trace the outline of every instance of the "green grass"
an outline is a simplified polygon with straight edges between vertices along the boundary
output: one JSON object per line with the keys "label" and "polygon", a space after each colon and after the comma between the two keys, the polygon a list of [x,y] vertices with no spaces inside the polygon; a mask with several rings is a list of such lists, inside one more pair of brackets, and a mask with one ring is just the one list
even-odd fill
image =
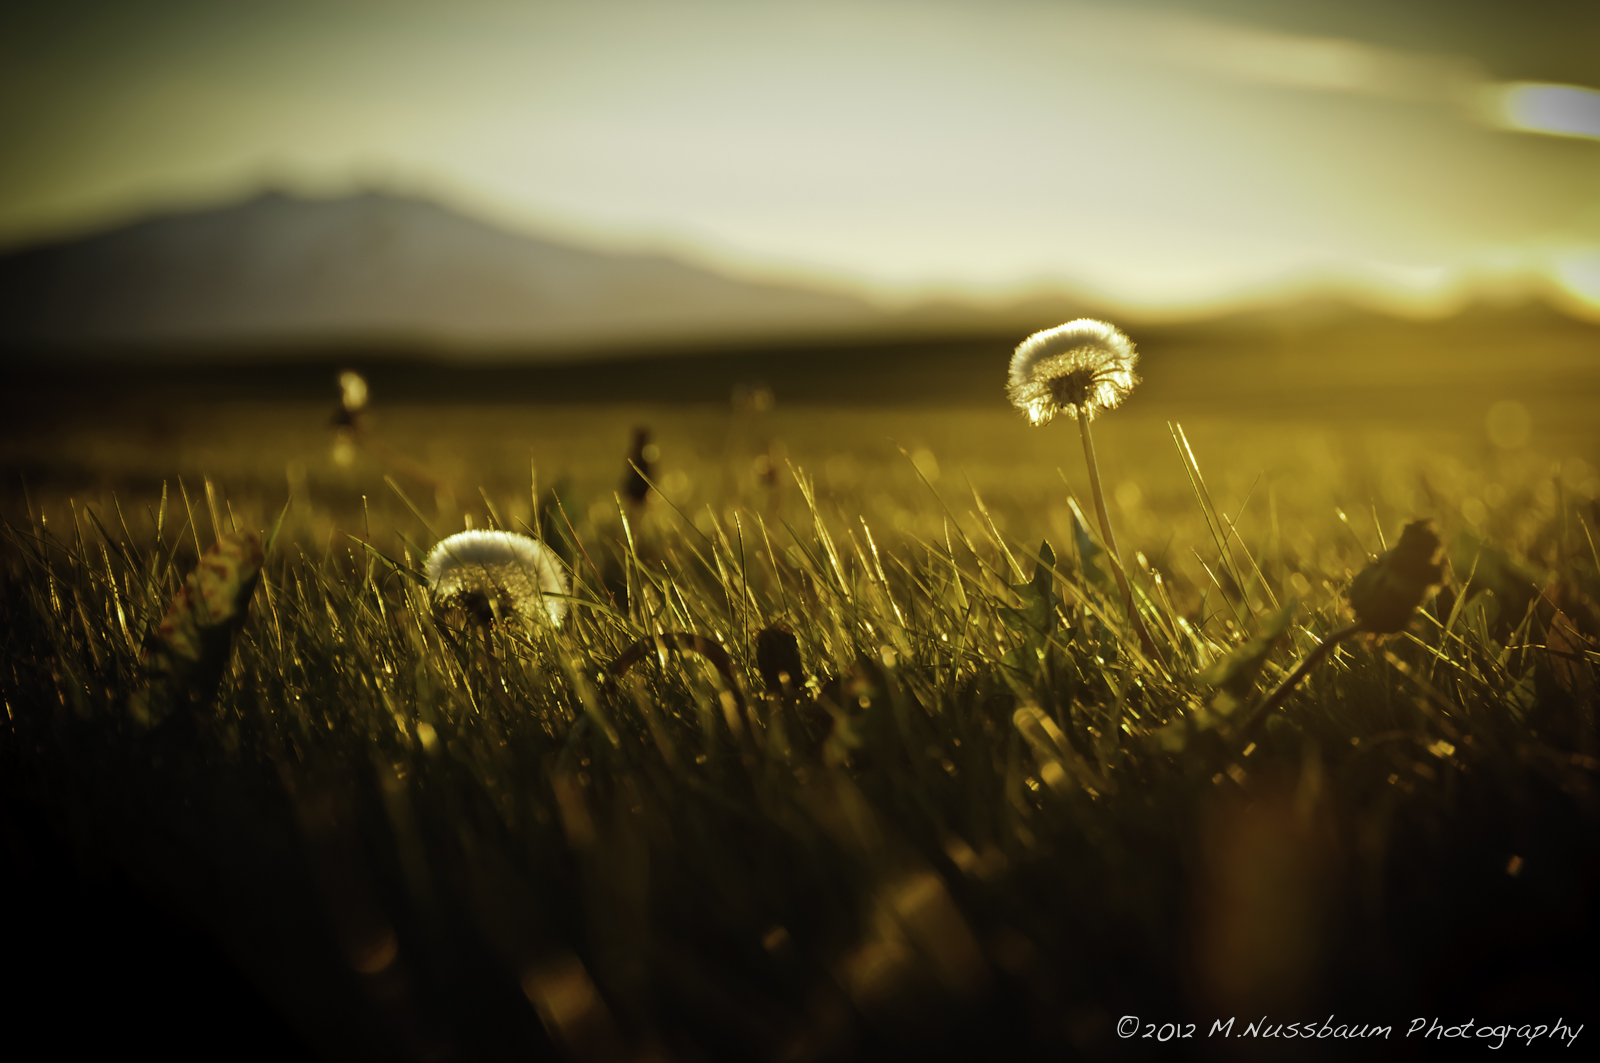
{"label": "green grass", "polygon": [[[191,912],[323,1055],[521,1057],[556,1044],[575,1055],[810,1059],[940,1052],[1124,1051],[1111,1029],[1119,1015],[1200,1022],[1255,1014],[1395,1023],[1440,1010],[1486,1020],[1592,1009],[1597,869],[1595,682],[1600,621],[1592,439],[1559,437],[1500,451],[1471,433],[1194,423],[1191,467],[1164,423],[1114,413],[1099,434],[1114,518],[1156,655],[1140,653],[1096,543],[1067,500],[1084,482],[1066,431],[1031,431],[994,411],[780,409],[762,421],[655,409],[663,499],[631,515],[612,499],[631,410],[388,410],[378,436],[426,465],[433,486],[368,450],[332,464],[321,410],[209,411],[233,423],[192,432],[213,449],[165,459],[218,477],[172,482],[162,510],[157,461],[78,433],[82,466],[112,470],[71,501],[48,487],[6,518],[2,604],[8,646],[0,679],[9,778],[73,837]],[[1246,704],[1345,619],[1342,589],[1413,514],[1437,519],[1454,571],[1402,637],[1342,645],[1246,746],[1204,674],[1294,598],[1300,605]],[[200,549],[233,527],[266,529],[291,504],[214,705],[145,729],[126,710],[143,679],[140,648]],[[468,522],[537,528],[572,564],[575,603],[564,626],[505,623],[486,636],[434,611],[410,572],[434,540]],[[756,635],[775,623],[793,630],[806,683],[771,690],[757,667]],[[715,639],[731,662],[731,684],[708,656],[659,643],[618,680],[610,666],[631,644],[675,632]],[[751,462],[760,454],[793,463],[764,483]]]}

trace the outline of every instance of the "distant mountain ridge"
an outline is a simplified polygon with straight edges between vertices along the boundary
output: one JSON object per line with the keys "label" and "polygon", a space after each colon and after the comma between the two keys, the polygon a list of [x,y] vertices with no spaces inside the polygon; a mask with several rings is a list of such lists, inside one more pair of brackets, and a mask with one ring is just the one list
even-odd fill
{"label": "distant mountain ridge", "polygon": [[[1185,315],[1111,310],[1060,289],[1043,288],[996,303],[947,296],[890,312],[849,294],[742,280],[662,255],[598,251],[509,231],[426,200],[379,192],[320,200],[269,192],[232,205],[156,216],[81,237],[0,253],[0,352],[54,351],[274,359],[287,354],[356,348],[368,353],[539,362],[621,355],[630,350],[794,346],[924,338],[945,342],[966,336],[1015,337],[1080,316],[1107,316],[1141,335],[1188,330],[1247,333],[1318,330],[1342,321],[1396,319],[1333,287]],[[1532,290],[1520,302],[1469,302],[1446,317],[1478,312],[1497,318],[1543,305],[1536,314],[1572,315]]]}
{"label": "distant mountain ridge", "polygon": [[9,346],[150,347],[255,347],[356,343],[527,354],[590,347],[819,336],[873,329],[885,316],[863,299],[797,287],[741,281],[663,256],[592,251],[501,229],[428,201],[373,192],[338,199],[307,199],[271,192],[225,207],[155,217],[85,237],[0,255],[0,343]]}

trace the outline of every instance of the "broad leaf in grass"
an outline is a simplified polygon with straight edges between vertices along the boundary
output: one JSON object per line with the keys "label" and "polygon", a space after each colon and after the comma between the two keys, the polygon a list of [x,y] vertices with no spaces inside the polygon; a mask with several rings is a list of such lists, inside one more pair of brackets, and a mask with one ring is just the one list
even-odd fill
{"label": "broad leaf in grass", "polygon": [[1468,631],[1475,635],[1484,648],[1494,655],[1498,655],[1502,649],[1501,643],[1494,637],[1496,632],[1509,632],[1509,625],[1502,627],[1501,618],[1504,611],[1498,597],[1494,591],[1485,589],[1470,600],[1462,612],[1462,623]]}
{"label": "broad leaf in grass", "polygon": [[161,623],[146,641],[143,658],[146,682],[131,698],[129,706],[132,719],[145,726],[157,725],[180,706],[203,706],[214,698],[229,659],[233,635],[242,626],[261,570],[264,552],[258,535],[247,532],[224,536],[207,551],[174,596]]}
{"label": "broad leaf in grass", "polygon": [[1028,659],[1039,660],[1057,626],[1057,607],[1061,600],[1054,590],[1054,575],[1055,555],[1050,543],[1046,540],[1041,542],[1038,561],[1031,581],[1011,587],[1021,600],[1020,607],[1001,607],[998,611],[1001,620],[1012,630],[1023,636],[1023,644],[1006,654],[1005,663],[1020,670]]}
{"label": "broad leaf in grass", "polygon": [[1001,608],[1000,613],[1005,623],[1014,630],[1048,636],[1056,627],[1055,607],[1060,601],[1053,588],[1055,556],[1051,545],[1046,540],[1041,542],[1039,557],[1032,579],[1027,583],[1012,586],[1022,602],[1019,608]]}
{"label": "broad leaf in grass", "polygon": [[1588,659],[1600,649],[1600,643],[1584,635],[1570,617],[1557,608],[1550,621],[1545,636],[1546,657],[1552,678],[1559,689],[1581,702],[1590,696],[1595,686],[1595,670]]}
{"label": "broad leaf in grass", "polygon": [[1262,618],[1258,635],[1226,654],[1197,676],[1198,682],[1217,689],[1211,701],[1212,708],[1224,715],[1229,715],[1249,699],[1267,659],[1286,634],[1298,605],[1297,599],[1291,599],[1283,609]]}
{"label": "broad leaf in grass", "polygon": [[880,735],[889,701],[888,688],[889,678],[878,664],[865,656],[859,656],[842,674],[823,682],[817,696],[817,705],[832,718],[831,728],[823,747],[824,762],[835,767],[848,763],[853,752],[869,745],[875,735]]}
{"label": "broad leaf in grass", "polygon": [[1199,684],[1216,689],[1209,703],[1193,702],[1187,712],[1157,732],[1157,738],[1164,749],[1173,753],[1181,752],[1199,732],[1213,732],[1225,724],[1228,718],[1249,700],[1268,657],[1286,635],[1298,604],[1298,599],[1290,599],[1281,610],[1263,617],[1258,635],[1218,659],[1196,677]]}
{"label": "broad leaf in grass", "polygon": [[1515,684],[1503,694],[1503,700],[1517,718],[1525,719],[1538,708],[1539,703],[1537,687],[1537,668],[1530,664]]}
{"label": "broad leaf in grass", "polygon": [[1074,498],[1068,497],[1068,505],[1073,517],[1074,542],[1084,582],[1098,585],[1109,598],[1117,589],[1109,554],[1091,532],[1089,522]]}
{"label": "broad leaf in grass", "polygon": [[1505,642],[1540,592],[1538,588],[1546,582],[1546,575],[1530,570],[1524,561],[1515,560],[1503,549],[1493,543],[1480,540],[1463,531],[1457,535],[1451,553],[1452,566],[1457,574],[1471,574],[1468,583],[1457,592],[1470,602],[1487,593],[1492,595],[1496,604],[1490,607],[1486,632],[1497,642]]}

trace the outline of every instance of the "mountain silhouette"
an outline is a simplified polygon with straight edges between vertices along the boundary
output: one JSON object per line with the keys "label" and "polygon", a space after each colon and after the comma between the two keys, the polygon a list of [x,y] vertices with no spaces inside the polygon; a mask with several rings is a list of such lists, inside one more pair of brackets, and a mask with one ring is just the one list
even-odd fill
{"label": "mountain silhouette", "polygon": [[309,199],[272,192],[220,208],[157,216],[86,237],[0,254],[0,344],[17,347],[253,349],[338,344],[373,344],[526,354],[587,348],[732,341],[775,336],[819,336],[870,328],[882,317],[870,304],[851,296],[740,280],[659,255],[599,252],[507,231],[424,200],[373,192],[337,199]]}

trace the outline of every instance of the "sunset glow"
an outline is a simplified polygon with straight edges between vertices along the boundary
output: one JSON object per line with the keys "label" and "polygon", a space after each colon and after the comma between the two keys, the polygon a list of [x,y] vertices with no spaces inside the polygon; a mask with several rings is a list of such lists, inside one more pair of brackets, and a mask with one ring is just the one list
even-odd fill
{"label": "sunset glow", "polygon": [[1511,83],[1490,88],[1491,114],[1508,128],[1529,132],[1560,136],[1600,139],[1600,91],[1577,86],[1530,83]]}
{"label": "sunset glow", "polygon": [[479,2],[444,15],[419,3],[148,14],[133,22],[111,10],[96,24],[24,26],[3,69],[0,131],[9,147],[0,180],[0,244],[15,246],[162,209],[228,201],[267,186],[332,195],[375,186],[426,196],[508,227],[604,247],[657,249],[737,273],[818,282],[899,304],[938,294],[991,302],[1061,288],[1157,315],[1325,292],[1409,313],[1443,313],[1480,293],[1549,293],[1585,312],[1600,313],[1591,264],[1600,226],[1600,93],[1583,86],[1495,80],[1479,56],[1440,54],[1175,10],[1078,4],[647,4],[626,0],[572,7]]}

